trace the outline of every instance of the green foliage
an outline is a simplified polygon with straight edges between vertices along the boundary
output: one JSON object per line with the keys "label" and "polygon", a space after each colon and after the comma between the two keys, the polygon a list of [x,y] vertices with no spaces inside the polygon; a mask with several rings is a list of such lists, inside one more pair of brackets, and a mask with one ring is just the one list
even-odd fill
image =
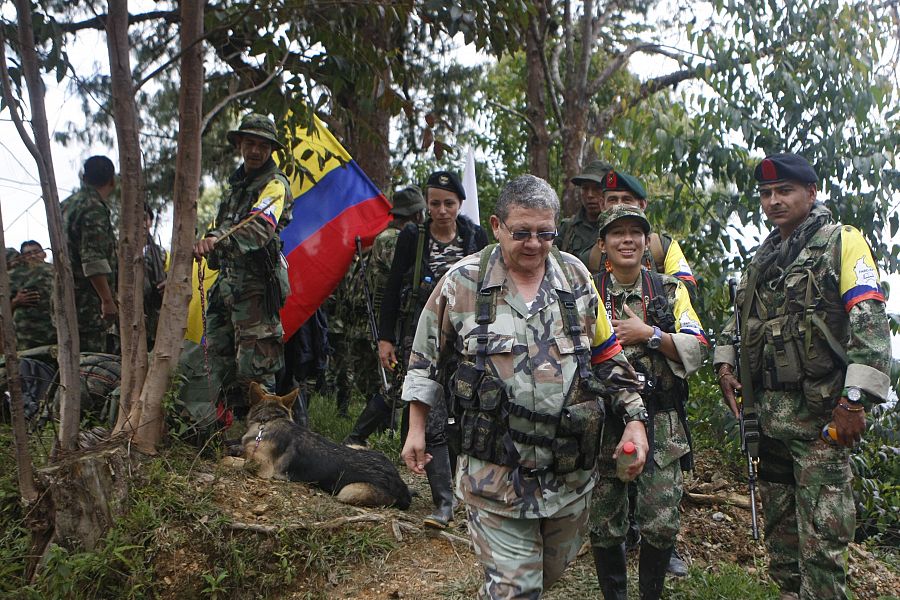
{"label": "green foliage", "polygon": [[895,403],[878,405],[868,417],[869,427],[862,441],[851,456],[851,465],[854,475],[853,487],[857,511],[857,538],[873,536],[875,544],[896,548],[900,543],[900,411]]}
{"label": "green foliage", "polygon": [[673,600],[718,600],[722,599],[765,600],[777,600],[780,596],[777,586],[757,575],[750,575],[742,565],[723,563],[714,570],[705,570],[694,567],[690,569],[687,577],[673,580],[673,584],[667,597]]}

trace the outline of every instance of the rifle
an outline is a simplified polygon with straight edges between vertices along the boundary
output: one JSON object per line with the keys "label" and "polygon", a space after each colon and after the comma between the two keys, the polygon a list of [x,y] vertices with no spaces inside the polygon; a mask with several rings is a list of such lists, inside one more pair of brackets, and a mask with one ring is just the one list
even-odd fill
{"label": "rifle", "polygon": [[[366,275],[366,264],[363,258],[361,239],[358,235],[355,238],[356,250],[359,261],[359,271],[362,281],[363,292],[365,300],[370,332],[377,352],[377,348],[379,337],[376,317],[374,311],[374,305],[371,292],[368,283]],[[390,391],[391,387],[385,370],[379,358],[377,362],[384,393],[386,394]],[[391,429],[393,429],[394,412],[392,409],[391,414]]]}
{"label": "rifle", "polygon": [[748,402],[752,407],[753,393],[750,377],[743,377],[740,363],[742,322],[740,309],[737,303],[736,282],[732,277],[729,281],[729,295],[733,308],[735,320],[735,331],[733,341],[733,345],[735,349],[735,370],[746,394],[736,391],[736,395],[740,393],[742,397],[738,398],[741,447],[746,457],[752,521],[752,533],[754,540],[759,540],[759,533],[757,511],[755,497],[756,491],[757,468],[759,460],[758,452],[760,436],[758,422],[754,407],[745,414],[745,405],[744,398],[748,398]]}

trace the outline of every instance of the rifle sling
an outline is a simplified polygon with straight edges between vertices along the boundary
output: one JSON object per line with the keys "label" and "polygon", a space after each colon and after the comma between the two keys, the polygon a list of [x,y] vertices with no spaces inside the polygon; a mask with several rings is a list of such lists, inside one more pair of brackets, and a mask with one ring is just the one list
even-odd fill
{"label": "rifle sling", "polygon": [[[747,451],[751,457],[755,459],[759,457],[759,440],[760,436],[756,409],[755,394],[753,388],[751,366],[748,360],[742,359],[739,366],[739,377],[742,387],[741,393],[742,399],[742,409],[744,424],[744,441]],[[759,271],[756,267],[750,266],[745,294],[750,294],[750,298],[745,300],[741,307],[740,324],[740,333],[742,344],[748,339],[748,324],[750,313],[756,293],[756,289]]]}

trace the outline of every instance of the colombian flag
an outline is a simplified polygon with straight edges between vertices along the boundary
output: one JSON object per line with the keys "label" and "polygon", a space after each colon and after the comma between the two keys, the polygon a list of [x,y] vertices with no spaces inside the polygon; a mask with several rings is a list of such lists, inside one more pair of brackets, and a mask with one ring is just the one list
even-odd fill
{"label": "colombian flag", "polygon": [[[301,165],[305,176],[291,176],[291,192],[294,198],[291,224],[282,232],[283,252],[287,259],[291,291],[281,312],[285,340],[294,334],[336,288],[350,264],[355,253],[355,238],[359,235],[364,246],[371,245],[375,237],[388,225],[391,205],[319,119],[314,117],[316,131],[298,129],[286,144],[291,150],[296,166]],[[327,151],[333,155],[326,161],[319,160]]]}
{"label": "colombian flag", "polygon": [[[314,117],[315,132],[299,127],[284,145],[291,149],[294,175],[290,176],[291,192],[294,199],[291,222],[281,234],[284,254],[287,260],[291,291],[281,312],[285,340],[292,336],[336,288],[350,264],[355,253],[355,237],[360,236],[363,246],[369,246],[390,220],[390,203],[318,118]],[[202,336],[202,320],[199,295],[198,266],[195,261],[193,269],[193,295],[189,310],[189,322],[185,338],[199,344]],[[206,268],[203,285],[207,292],[216,278],[217,272]],[[328,160],[319,160],[327,154],[331,154]]]}

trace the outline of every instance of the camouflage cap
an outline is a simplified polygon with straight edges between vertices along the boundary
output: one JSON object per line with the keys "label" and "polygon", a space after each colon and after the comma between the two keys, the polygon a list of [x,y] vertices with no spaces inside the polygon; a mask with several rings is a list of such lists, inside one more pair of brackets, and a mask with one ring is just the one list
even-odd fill
{"label": "camouflage cap", "polygon": [[632,218],[639,221],[645,233],[649,234],[651,230],[650,224],[643,211],[639,208],[631,205],[623,204],[618,204],[601,213],[598,222],[598,237],[602,237],[608,227],[617,221],[626,218]]}
{"label": "camouflage cap", "polygon": [[273,144],[275,147],[283,150],[284,146],[278,139],[275,125],[272,119],[257,113],[251,113],[243,118],[238,129],[228,131],[226,136],[228,140],[233,146],[237,147],[242,136],[249,135],[261,138]]}
{"label": "camouflage cap", "polygon": [[426,209],[425,199],[421,191],[418,187],[413,185],[395,192],[392,198],[393,205],[390,211],[393,215],[402,217],[409,216]]}
{"label": "camouflage cap", "polygon": [[602,184],[608,172],[613,169],[611,164],[601,160],[593,160],[584,168],[582,173],[572,178],[571,182],[576,185],[583,185],[590,182]]}

